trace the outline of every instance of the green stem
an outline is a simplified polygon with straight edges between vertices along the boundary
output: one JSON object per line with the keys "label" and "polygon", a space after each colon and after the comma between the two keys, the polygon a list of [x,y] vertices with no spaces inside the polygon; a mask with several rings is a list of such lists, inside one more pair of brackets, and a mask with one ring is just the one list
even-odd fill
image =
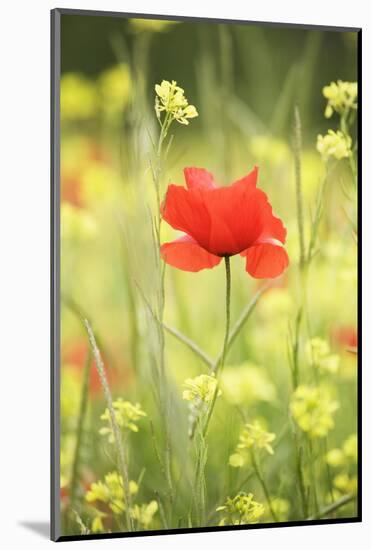
{"label": "green stem", "polygon": [[[328,488],[331,498],[331,502],[334,503],[335,499],[334,498],[334,494],[332,481],[332,477],[330,469],[330,467],[327,461],[325,459],[326,467],[326,474],[327,478]],[[328,437],[326,437],[324,443],[324,456],[326,457],[328,453]]]}
{"label": "green stem", "polygon": [[89,342],[101,383],[109,412],[112,426],[114,441],[117,453],[119,472],[123,480],[123,488],[126,506],[125,507],[125,514],[128,531],[133,531],[134,527],[130,513],[131,509],[131,497],[129,485],[129,480],[128,467],[125,452],[122,443],[120,429],[117,422],[113,406],[112,394],[109,386],[103,361],[97,345],[95,336],[91,326],[88,320],[84,319],[84,323],[88,336]]}
{"label": "green stem", "polygon": [[74,508],[76,497],[78,481],[80,461],[81,449],[83,437],[83,429],[86,415],[88,400],[89,382],[92,362],[91,351],[89,347],[84,368],[80,402],[76,434],[76,440],[73,464],[72,469],[70,495],[70,510],[71,512]]}
{"label": "green stem", "polygon": [[306,519],[311,520],[313,520],[321,518],[321,517],[326,516],[342,507],[351,502],[356,498],[354,494],[350,494],[342,497],[340,499],[324,508],[314,515]]}
{"label": "green stem", "polygon": [[294,152],[295,174],[296,191],[297,215],[299,237],[300,255],[299,264],[301,269],[303,269],[305,264],[305,248],[304,225],[304,219],[303,196],[302,188],[301,167],[301,151],[302,145],[301,126],[300,113],[298,107],[295,105],[294,116]]}
{"label": "green stem", "polygon": [[213,368],[214,364],[211,358],[209,358],[207,354],[193,341],[176,329],[170,326],[163,322],[163,326],[166,331],[180,341],[186,346],[206,364],[211,369]]}
{"label": "green stem", "polygon": [[224,340],[223,345],[223,349],[221,362],[217,368],[221,371],[224,366],[226,357],[229,339],[230,327],[230,308],[231,286],[231,276],[230,261],[230,257],[226,255],[225,259],[226,281],[226,327]]}
{"label": "green stem", "polygon": [[[230,257],[225,255],[226,288],[226,299],[225,303],[226,319],[226,324],[224,340],[223,345],[220,362],[217,363],[214,371],[215,375],[221,372],[224,366],[227,353],[229,339],[230,325],[230,308],[231,286],[231,280]],[[211,401],[204,428],[203,431],[203,437],[206,437],[207,432],[211,417],[214,409],[217,396],[219,392],[219,383],[217,382],[214,393],[212,401]]]}
{"label": "green stem", "polygon": [[157,243],[156,244],[158,259],[159,270],[158,295],[157,304],[158,312],[157,319],[158,317],[157,329],[159,344],[159,356],[158,360],[161,379],[161,383],[159,399],[164,432],[165,447],[164,452],[164,466],[166,482],[168,487],[171,515],[172,505],[174,499],[171,466],[171,445],[169,429],[169,415],[170,407],[168,385],[165,369],[165,338],[163,322],[165,303],[165,267],[161,265],[160,258],[161,234],[161,224],[162,220],[161,211],[161,175],[163,171],[163,146],[170,126],[172,121],[171,115],[167,112],[163,123],[161,123],[161,129],[156,154],[156,164],[153,179],[156,193],[157,219],[155,222]]}
{"label": "green stem", "polygon": [[308,514],[308,510],[307,493],[306,489],[305,482],[303,467],[303,450],[299,443],[297,434],[295,432],[294,436],[296,452],[296,465],[299,491],[301,499],[302,510],[302,514],[303,518],[306,518]]}
{"label": "green stem", "polygon": [[309,457],[310,468],[311,480],[311,486],[312,486],[314,506],[315,514],[318,514],[319,512],[318,494],[317,489],[317,483],[315,467],[315,459],[312,442],[310,438],[308,436],[307,441],[308,441]]}
{"label": "green stem", "polygon": [[251,454],[252,464],[256,475],[260,483],[266,499],[271,514],[275,522],[278,522],[278,518],[273,508],[271,498],[266,484],[259,465],[254,452],[255,451],[251,450]]}

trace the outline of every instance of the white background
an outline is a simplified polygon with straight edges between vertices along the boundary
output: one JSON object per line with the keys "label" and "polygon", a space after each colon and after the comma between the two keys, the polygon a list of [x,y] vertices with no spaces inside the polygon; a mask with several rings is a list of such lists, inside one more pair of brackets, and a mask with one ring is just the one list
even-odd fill
{"label": "white background", "polygon": [[370,295],[367,282],[371,279],[370,266],[365,263],[369,256],[370,215],[367,208],[371,198],[371,180],[368,160],[370,156],[370,46],[368,3],[364,0],[309,0],[305,2],[282,0],[261,0],[254,2],[231,0],[217,4],[211,0],[155,1],[80,0],[55,3],[51,1],[8,0],[1,8],[0,121],[1,140],[0,189],[0,294],[1,337],[0,344],[0,462],[0,545],[8,550],[14,548],[38,549],[55,544],[48,540],[49,496],[49,260],[49,72],[50,48],[49,9],[61,7],[243,19],[252,20],[363,27],[363,62],[364,98],[363,102],[364,150],[363,193],[365,258],[363,270],[364,290],[364,326],[365,340],[363,366],[364,420],[364,524],[273,529],[228,533],[197,534],[69,543],[69,548],[103,547],[137,549],[165,549],[176,545],[179,549],[209,545],[215,547],[240,546],[252,548],[321,549],[333,547],[337,550],[369,547],[371,538],[370,520],[370,435],[368,421],[370,414],[371,391],[369,331],[370,323]]}

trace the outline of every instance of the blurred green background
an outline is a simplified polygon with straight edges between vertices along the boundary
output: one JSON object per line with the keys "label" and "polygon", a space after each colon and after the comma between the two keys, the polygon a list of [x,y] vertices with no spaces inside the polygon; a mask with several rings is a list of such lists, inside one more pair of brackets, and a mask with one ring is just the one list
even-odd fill
{"label": "blurred green background", "polygon": [[[197,73],[201,71],[215,72],[215,85],[224,87],[222,64],[222,56],[230,54],[233,60],[230,70],[231,81],[227,84],[239,97],[248,100],[248,105],[259,119],[281,134],[286,135],[290,128],[291,112],[287,103],[298,102],[301,107],[301,115],[308,132],[327,129],[321,112],[323,103],[318,91],[326,83],[341,78],[346,81],[355,81],[357,76],[356,49],[357,34],[352,32],[322,31],[300,28],[288,30],[256,24],[235,24],[223,25],[214,23],[186,21],[157,34],[151,42],[151,53],[147,73],[148,82],[153,83],[166,79],[188,84],[186,90],[195,103],[199,105]],[[133,60],[137,33],[125,18],[98,17],[94,16],[64,15],[62,19],[62,72],[81,72],[94,78],[106,68],[120,60],[128,62]],[[223,52],[223,43],[220,39],[220,29],[226,30],[229,52]],[[152,92],[152,87],[148,92],[149,100]]]}

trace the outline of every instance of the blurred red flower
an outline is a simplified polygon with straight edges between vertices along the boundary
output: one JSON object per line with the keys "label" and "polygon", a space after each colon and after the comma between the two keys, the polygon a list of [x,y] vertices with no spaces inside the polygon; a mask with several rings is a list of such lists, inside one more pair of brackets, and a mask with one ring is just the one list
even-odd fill
{"label": "blurred red flower", "polygon": [[286,230],[281,220],[274,216],[266,194],[256,187],[258,171],[256,166],[248,175],[227,187],[217,187],[212,174],[205,169],[195,168],[184,168],[184,174],[187,188],[170,184],[162,208],[162,218],[174,228],[186,233],[174,241],[161,245],[161,254],[165,262],[181,270],[196,272],[206,268],[212,268],[219,264],[223,257],[239,254],[246,257],[246,271],[255,278],[275,278],[285,270],[289,263],[288,255],[283,246],[286,236]]}
{"label": "blurred red flower", "polygon": [[358,345],[358,337],[357,328],[350,326],[340,326],[342,327],[337,327],[333,329],[332,334],[332,338],[335,344],[352,352],[356,352]]}

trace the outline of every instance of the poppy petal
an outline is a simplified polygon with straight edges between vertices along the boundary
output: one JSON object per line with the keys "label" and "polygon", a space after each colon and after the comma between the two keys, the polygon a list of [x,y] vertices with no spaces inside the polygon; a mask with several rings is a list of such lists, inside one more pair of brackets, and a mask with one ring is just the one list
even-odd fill
{"label": "poppy petal", "polygon": [[246,185],[251,185],[255,188],[257,184],[258,172],[258,168],[256,165],[251,172],[247,175],[240,179],[236,181],[232,184],[233,186]]}
{"label": "poppy petal", "polygon": [[[267,238],[274,238],[284,243],[286,238],[286,229],[280,219],[274,215],[267,196],[263,191],[259,190],[261,194],[260,196],[261,204],[264,208],[262,210],[263,230],[258,239]],[[251,186],[256,187],[258,175],[258,168],[256,165],[253,170],[248,175],[233,183],[233,187],[238,186]]]}
{"label": "poppy petal", "polygon": [[244,251],[241,255],[246,257],[246,271],[252,276],[256,278],[274,278],[279,276],[287,267],[289,263],[287,252],[280,242],[274,239],[270,239],[265,242],[258,243]]}
{"label": "poppy petal", "polygon": [[205,169],[193,167],[184,168],[184,175],[188,189],[197,188],[208,189],[212,189],[216,187],[213,175]]}
{"label": "poppy petal", "polygon": [[210,216],[206,208],[204,198],[204,194],[209,194],[201,189],[195,188],[188,190],[183,187],[171,184],[168,188],[164,202],[161,208],[163,219],[174,228],[191,236],[202,246],[206,248],[209,240],[210,224]]}
{"label": "poppy petal", "polygon": [[221,187],[204,194],[204,202],[209,213],[210,223],[209,241],[207,246],[200,242],[210,252],[221,256],[237,254],[253,245],[261,235],[270,219],[269,214],[270,207],[265,193],[250,184],[242,184],[225,187]]}
{"label": "poppy petal", "polygon": [[168,264],[184,271],[197,272],[203,269],[209,269],[214,267],[221,262],[222,258],[211,254],[198,245],[196,241],[191,237],[187,235],[183,235],[183,236],[171,242],[163,244],[161,247],[161,254],[164,261]]}

